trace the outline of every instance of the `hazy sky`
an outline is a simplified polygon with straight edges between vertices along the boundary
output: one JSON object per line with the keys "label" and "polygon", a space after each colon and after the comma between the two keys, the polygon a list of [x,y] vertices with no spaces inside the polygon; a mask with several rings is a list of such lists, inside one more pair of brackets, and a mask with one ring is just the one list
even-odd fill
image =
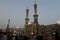
{"label": "hazy sky", "polygon": [[[0,0],[0,28],[6,28],[8,21],[9,17],[10,19],[10,27],[14,27],[19,26],[20,27],[24,27],[25,20],[25,16],[26,12],[25,12],[28,5],[30,10],[29,13],[29,17],[31,20],[29,21],[33,22],[33,16],[34,10],[33,3],[34,5],[34,0]],[[60,0],[37,0],[38,8],[39,20],[38,19],[39,23],[40,24],[44,24],[45,25],[52,24],[56,23],[56,21],[60,20]]]}

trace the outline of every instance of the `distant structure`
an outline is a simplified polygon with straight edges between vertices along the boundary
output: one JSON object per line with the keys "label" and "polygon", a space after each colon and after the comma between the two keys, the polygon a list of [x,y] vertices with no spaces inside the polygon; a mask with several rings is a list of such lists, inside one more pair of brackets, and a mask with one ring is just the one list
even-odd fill
{"label": "distant structure", "polygon": [[23,32],[24,28],[21,28],[17,26],[16,28],[11,28],[9,27],[10,23],[10,19],[8,19],[8,22],[7,27],[5,32],[8,34],[12,34],[10,33],[14,34],[15,32],[15,34],[20,33],[18,34],[23,34],[24,30]]}
{"label": "distant structure", "polygon": [[7,32],[11,31],[9,29],[10,19],[8,19],[8,24],[7,25],[6,32]]}

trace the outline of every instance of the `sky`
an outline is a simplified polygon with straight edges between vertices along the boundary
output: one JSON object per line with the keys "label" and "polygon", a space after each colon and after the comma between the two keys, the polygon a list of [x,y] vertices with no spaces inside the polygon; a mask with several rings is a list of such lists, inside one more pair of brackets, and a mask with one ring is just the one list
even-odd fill
{"label": "sky", "polygon": [[[29,9],[29,14],[30,22],[31,22],[35,21],[33,19],[34,10],[33,3],[34,5],[34,0],[0,0],[0,28],[6,28],[8,21],[9,17],[10,19],[10,29],[12,27],[13,28],[18,26],[22,28],[24,27],[25,21],[26,9],[28,5]],[[55,24],[59,19],[60,21],[60,0],[36,0],[37,4],[37,11],[39,12],[37,12],[39,16],[38,19],[39,24],[42,25],[46,25]]]}

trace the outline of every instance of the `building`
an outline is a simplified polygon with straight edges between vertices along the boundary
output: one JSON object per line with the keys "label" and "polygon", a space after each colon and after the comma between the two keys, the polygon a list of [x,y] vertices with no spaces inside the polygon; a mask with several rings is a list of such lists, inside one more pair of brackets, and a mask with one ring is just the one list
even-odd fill
{"label": "building", "polygon": [[25,25],[25,34],[28,34],[26,35],[31,34],[40,34],[41,33],[41,29],[39,32],[40,27],[41,28],[38,22],[38,16],[39,16],[37,12],[37,4],[35,0],[33,7],[34,5],[34,15],[33,13],[34,22],[29,22],[29,15],[28,17],[29,13],[29,9],[27,7],[26,12]]}
{"label": "building", "polygon": [[29,21],[29,9],[27,7],[26,11],[26,15],[25,22],[25,27],[24,25],[25,29],[26,30],[24,30],[26,35],[36,34],[40,35],[38,34],[45,34],[52,33],[57,31],[60,32],[60,24],[55,23],[57,24],[45,25],[40,25],[38,22],[38,16],[39,16],[37,12],[37,4],[35,0],[33,7],[34,5],[34,14],[33,15],[34,21],[32,22]]}
{"label": "building", "polygon": [[8,21],[7,28],[2,31],[5,32],[12,32],[10,31],[14,32],[18,32],[22,34],[31,35],[38,35],[43,34],[44,35],[48,34],[48,35],[56,32],[56,30],[59,34],[60,32],[60,21],[58,25],[58,23],[49,25],[40,25],[38,21],[38,16],[39,16],[37,12],[37,4],[35,0],[33,7],[34,7],[34,14],[33,15],[34,21],[32,22],[28,21],[30,20],[29,17],[29,8],[26,9],[26,13],[25,22],[24,28],[9,28],[10,18]]}

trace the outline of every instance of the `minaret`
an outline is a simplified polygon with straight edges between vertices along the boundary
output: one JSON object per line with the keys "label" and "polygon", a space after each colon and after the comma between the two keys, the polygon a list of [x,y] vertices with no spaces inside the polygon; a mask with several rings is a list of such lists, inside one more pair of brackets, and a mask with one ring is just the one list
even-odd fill
{"label": "minaret", "polygon": [[9,29],[10,19],[8,19],[8,22],[6,30],[8,33]]}
{"label": "minaret", "polygon": [[33,14],[34,19],[34,23],[38,23],[38,18],[37,9],[37,5],[36,0],[35,0],[34,5],[34,16]]}
{"label": "minaret", "polygon": [[34,5],[34,16],[33,14],[35,26],[34,28],[37,28],[34,30],[36,35],[37,33],[38,35],[38,27],[39,29],[38,18],[37,9],[37,5],[36,0],[35,1],[33,7]]}
{"label": "minaret", "polygon": [[25,24],[28,24],[29,20],[29,16],[28,18],[29,14],[29,10],[27,6],[26,13]]}

